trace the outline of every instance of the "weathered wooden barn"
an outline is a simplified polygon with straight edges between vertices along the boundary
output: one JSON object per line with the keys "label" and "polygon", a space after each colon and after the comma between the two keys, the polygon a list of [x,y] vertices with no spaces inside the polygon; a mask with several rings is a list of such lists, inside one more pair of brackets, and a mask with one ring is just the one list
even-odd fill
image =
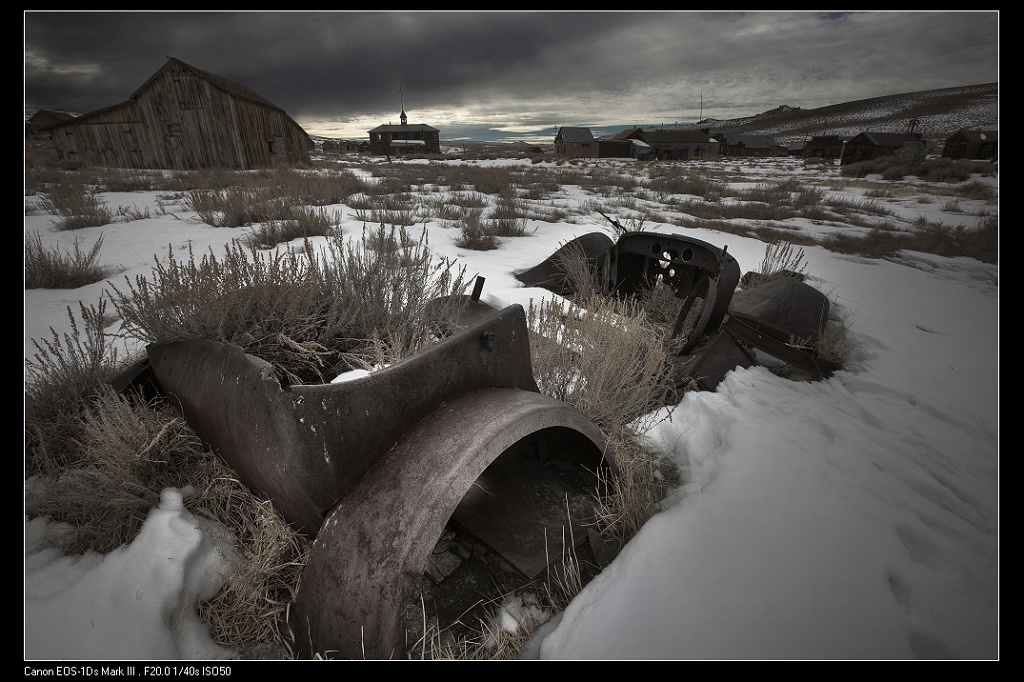
{"label": "weathered wooden barn", "polygon": [[241,84],[191,66],[171,56],[167,62],[125,101],[50,127],[51,139],[62,159],[116,167],[172,169],[181,170],[216,167],[239,169],[263,168],[283,163],[308,163],[313,144],[307,133],[282,109]]}
{"label": "weathered wooden barn", "polygon": [[586,127],[560,127],[554,139],[556,156],[567,158],[598,158],[600,153],[599,146],[590,129]]}
{"label": "weathered wooden barn", "polygon": [[921,133],[862,132],[852,138],[844,145],[841,157],[840,164],[845,165],[862,161],[871,160],[895,154],[909,145],[919,149],[923,155],[924,149]]}
{"label": "weathered wooden barn", "polygon": [[998,155],[998,130],[973,130],[961,129],[946,139],[941,156],[956,159],[995,159]]}
{"label": "weathered wooden barn", "polygon": [[408,118],[404,108],[400,115],[400,125],[387,124],[379,126],[369,131],[370,149],[371,154],[405,155],[412,154],[440,154],[439,130],[431,126],[423,124],[408,124]]}

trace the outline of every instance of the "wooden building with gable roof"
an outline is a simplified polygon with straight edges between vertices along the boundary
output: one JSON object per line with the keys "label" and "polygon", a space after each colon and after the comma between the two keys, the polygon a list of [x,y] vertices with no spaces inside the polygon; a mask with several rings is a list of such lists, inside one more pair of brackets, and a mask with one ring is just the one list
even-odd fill
{"label": "wooden building with gable roof", "polygon": [[720,142],[706,129],[644,129],[638,128],[623,132],[627,135],[625,139],[640,140],[650,147],[652,158],[660,160],[681,160],[718,158],[720,153]]}
{"label": "wooden building with gable roof", "polygon": [[956,159],[995,159],[998,155],[998,130],[975,130],[961,129],[946,139],[941,156]]}
{"label": "wooden building with gable roof", "polygon": [[772,136],[755,134],[730,134],[718,133],[714,136],[719,140],[719,151],[722,156],[767,157],[789,156],[789,151],[784,147],[777,144]]}
{"label": "wooden building with gable roof", "polygon": [[313,144],[307,133],[282,109],[243,85],[189,65],[169,56],[168,61],[125,101],[49,127],[51,139],[61,159],[126,168],[151,168],[183,170],[216,167],[235,169],[263,168],[283,163],[308,163]]}
{"label": "wooden building with gable roof", "polygon": [[70,113],[57,110],[45,109],[40,109],[33,114],[26,122],[26,135],[32,136],[45,134],[50,126],[63,122],[69,121],[74,119],[74,115]]}
{"label": "wooden building with gable roof", "polygon": [[924,151],[924,144],[920,133],[906,133],[872,132],[866,131],[855,136],[844,145],[840,161],[840,165],[846,165],[862,161],[871,160],[895,154],[905,148],[913,148],[919,150],[919,154],[923,157]]}
{"label": "wooden building with gable roof", "polygon": [[589,127],[560,127],[554,139],[556,156],[568,158],[598,158],[600,153],[599,146]]}
{"label": "wooden building with gable roof", "polygon": [[382,155],[425,154],[440,154],[439,129],[425,124],[409,124],[407,115],[403,108],[401,112],[399,125],[388,124],[379,126],[369,131],[370,153]]}

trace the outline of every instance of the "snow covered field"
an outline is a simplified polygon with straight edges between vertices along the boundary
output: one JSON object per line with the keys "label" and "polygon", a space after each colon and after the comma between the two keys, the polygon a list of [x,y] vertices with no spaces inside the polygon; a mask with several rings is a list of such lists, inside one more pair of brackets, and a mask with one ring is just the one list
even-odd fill
{"label": "snow covered field", "polygon": [[[804,246],[808,282],[826,292],[848,320],[858,348],[841,372],[813,384],[780,378],[762,366],[734,371],[712,392],[691,392],[648,434],[652,448],[679,466],[684,481],[619,556],[532,640],[526,656],[541,659],[991,659],[999,658],[999,265],[909,251],[888,259],[865,258]],[[225,565],[203,523],[182,507],[180,492],[169,490],[134,543],[106,555],[64,556],[46,541],[58,529],[44,519],[25,519],[25,660],[230,659],[235,653],[214,644],[195,616],[195,602],[217,592]],[[252,228],[211,228],[179,205],[166,211],[155,191],[101,195],[107,205],[149,208],[152,217],[69,232],[58,231],[50,215],[28,210],[40,197],[26,196],[25,235],[39,233],[47,247],[103,239],[101,261],[121,270],[113,281],[150,272],[155,257],[223,251],[223,245]],[[479,252],[456,247],[457,230],[434,221],[409,228],[414,235],[423,227],[437,256],[451,256],[486,278],[483,300],[497,307],[553,296],[545,290],[524,288],[513,273],[535,265],[573,236],[612,229],[596,212],[567,222],[527,221],[527,237],[505,238],[497,250]],[[34,352],[31,341],[68,328],[67,307],[97,303],[107,286],[102,282],[71,290],[25,290],[25,358]],[[914,198],[873,199],[891,204],[899,219],[974,225],[983,211],[997,213],[997,203],[959,199],[955,214],[941,197],[924,204]],[[805,168],[796,160],[728,162],[752,184],[794,178],[828,188],[839,168]],[[767,245],[756,238],[650,222],[645,229],[679,232],[729,249],[744,271],[758,269]],[[855,228],[795,218],[784,228],[811,234]],[[364,226],[351,208],[339,204],[344,232],[358,238]],[[593,201],[579,189],[565,188],[567,203]],[[843,191],[855,202],[865,197],[853,186]]]}

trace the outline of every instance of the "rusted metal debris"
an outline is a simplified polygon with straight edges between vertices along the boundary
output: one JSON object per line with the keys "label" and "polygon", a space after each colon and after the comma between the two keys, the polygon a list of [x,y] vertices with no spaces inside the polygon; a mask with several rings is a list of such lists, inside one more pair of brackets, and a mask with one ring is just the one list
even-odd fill
{"label": "rusted metal debris", "polygon": [[644,294],[660,283],[669,287],[681,303],[669,336],[674,339],[682,335],[686,322],[693,323],[673,360],[678,383],[713,390],[731,369],[756,365],[756,348],[822,377],[834,371],[837,365],[815,354],[818,335],[828,318],[828,299],[797,276],[766,280],[749,273],[744,278],[747,288],[737,291],[741,268],[727,250],[684,235],[640,231],[631,233],[609,218],[619,235],[616,242],[603,233],[589,233],[564,244],[554,255],[532,268],[516,275],[521,282],[571,297],[575,292],[564,259],[583,256],[604,294],[625,297]]}
{"label": "rusted metal debris", "polygon": [[[288,621],[298,650],[304,656],[388,658],[405,656],[405,612],[414,582],[424,574],[437,540],[449,525],[483,543],[526,581],[540,576],[554,557],[586,544],[596,557],[604,551],[587,521],[594,515],[594,490],[618,471],[602,431],[574,407],[540,393],[533,376],[525,311],[518,304],[498,311],[479,301],[481,279],[470,298],[436,301],[437,327],[448,338],[392,366],[356,380],[334,384],[282,385],[273,365],[229,344],[198,340],[148,347],[148,372],[158,393],[177,405],[193,429],[235,469],[244,483],[269,497],[293,526],[315,538]],[[828,316],[828,300],[796,277],[764,282],[738,292],[739,264],[726,250],[682,235],[626,231],[615,223],[620,233],[615,242],[601,232],[579,237],[537,266],[517,276],[523,283],[573,295],[564,259],[582,255],[605,295],[633,296],[662,283],[682,302],[671,333],[674,338],[692,326],[673,361],[682,380],[711,389],[733,368],[755,364],[754,348],[824,375],[835,368],[814,355],[817,335]],[[118,381],[123,385],[144,383],[137,367]]]}
{"label": "rusted metal debris", "polygon": [[[593,516],[593,497],[599,478],[613,476],[617,466],[600,429],[575,408],[540,393],[533,376],[525,311],[517,305],[498,311],[481,304],[475,294],[448,323],[455,333],[443,341],[392,366],[353,381],[320,385],[282,385],[269,363],[228,344],[198,340],[148,347],[149,369],[161,393],[178,406],[195,432],[224,458],[248,486],[267,495],[295,527],[315,538],[288,621],[301,654],[356,658],[399,658],[405,651],[404,624],[409,593],[446,525],[451,521],[484,542],[528,580],[544,569],[550,556],[561,556],[565,526]],[[567,536],[587,538],[582,525]]]}
{"label": "rusted metal debris", "polygon": [[505,388],[539,393],[532,374],[525,314],[519,306],[500,311],[492,310],[489,318],[404,361],[355,381],[332,384],[282,386],[270,363],[243,352],[239,347],[211,341],[195,340],[149,347],[148,354],[152,370],[164,391],[175,402],[198,435],[216,449],[249,486],[272,497],[288,521],[307,534],[315,535],[329,512],[409,429],[436,409],[462,395],[485,388]]}

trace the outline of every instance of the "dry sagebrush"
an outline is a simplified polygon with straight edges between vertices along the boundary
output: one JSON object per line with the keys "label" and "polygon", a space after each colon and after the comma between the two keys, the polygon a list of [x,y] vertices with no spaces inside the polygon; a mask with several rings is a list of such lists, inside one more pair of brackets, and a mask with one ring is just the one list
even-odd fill
{"label": "dry sagebrush", "polygon": [[434,330],[423,306],[432,299],[463,294],[468,284],[465,273],[448,260],[435,260],[424,237],[415,240],[403,229],[381,227],[365,232],[361,241],[347,241],[339,234],[331,234],[318,249],[308,241],[300,254],[290,251],[262,252],[231,243],[220,258],[212,253],[178,262],[173,253],[155,264],[152,277],[138,276],[116,291],[113,302],[123,321],[124,331],[149,343],[166,343],[186,339],[203,338],[234,344],[276,365],[288,382],[324,383],[354,365],[378,362],[377,349],[386,346],[390,362],[430,343]]}

